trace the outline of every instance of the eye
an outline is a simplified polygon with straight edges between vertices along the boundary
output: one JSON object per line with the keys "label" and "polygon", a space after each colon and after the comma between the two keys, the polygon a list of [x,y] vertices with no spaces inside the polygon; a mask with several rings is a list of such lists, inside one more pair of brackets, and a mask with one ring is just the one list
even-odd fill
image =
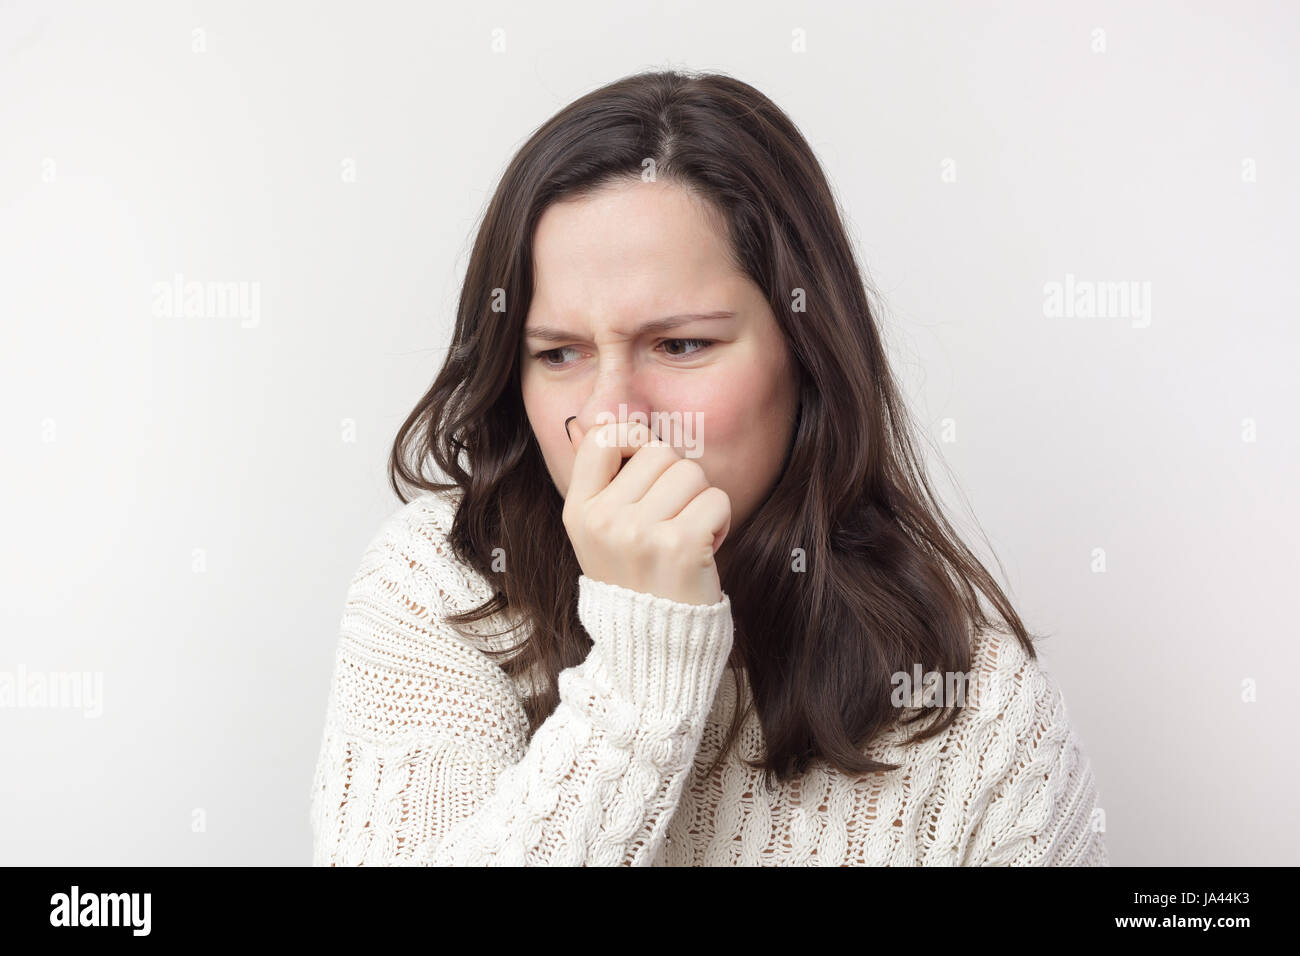
{"label": "eye", "polygon": [[682,343],[690,345],[698,345],[700,347],[692,352],[678,353],[674,353],[670,352],[666,353],[678,357],[685,357],[705,349],[714,344],[712,340],[692,339],[668,339],[660,344],[673,343]]}
{"label": "eye", "polygon": [[[698,347],[692,350],[683,352],[664,351],[672,357],[688,357],[706,349],[716,343],[712,340],[694,339],[667,339],[662,341],[660,345],[671,343]],[[555,349],[544,350],[533,353],[532,357],[546,368],[555,369],[560,369],[566,364],[562,361],[552,361],[551,357],[563,352],[575,350],[570,347],[564,347]]]}
{"label": "eye", "polygon": [[556,368],[560,366],[546,360],[553,354],[571,350],[567,347],[557,349],[545,350],[533,353],[533,358],[549,368]]}

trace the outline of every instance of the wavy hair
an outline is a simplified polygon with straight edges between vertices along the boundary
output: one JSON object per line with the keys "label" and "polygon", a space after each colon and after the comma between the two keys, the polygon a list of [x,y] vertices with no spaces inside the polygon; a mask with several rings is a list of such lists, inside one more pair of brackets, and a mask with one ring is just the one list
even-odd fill
{"label": "wavy hair", "polygon": [[[389,482],[404,503],[418,491],[462,490],[449,541],[455,555],[491,583],[495,596],[479,607],[446,618],[458,627],[509,609],[529,625],[524,639],[500,654],[506,674],[541,672],[544,686],[524,702],[532,733],[556,709],[559,671],[582,662],[592,645],[576,614],[579,568],[561,518],[563,505],[526,416],[520,392],[520,342],[533,288],[532,242],[537,222],[550,203],[585,196],[608,183],[639,180],[650,158],[656,175],[708,199],[725,222],[733,260],[765,294],[798,369],[799,415],[782,474],[753,515],[730,535],[731,558],[720,571],[735,625],[731,665],[752,691],[745,711],[738,706],[718,760],[732,747],[751,707],[756,709],[767,751],[759,767],[768,786],[800,776],[816,758],[852,776],[899,769],[863,753],[878,733],[897,725],[916,725],[909,744],[947,730],[963,704],[903,711],[892,702],[893,675],[915,668],[947,674],[970,672],[972,629],[995,626],[979,600],[982,593],[1032,658],[1035,646],[1005,594],[945,518],[914,448],[909,414],[888,364],[864,282],[830,187],[810,147],[792,121],[763,93],[726,74],[655,71],[629,75],[578,98],[538,128],[512,158],[481,219],[459,299],[453,338],[444,365],[396,435],[389,462]],[[494,570],[492,556],[498,546],[509,556],[508,570]],[[803,312],[791,310],[798,289],[804,290]],[[449,482],[425,476],[431,462]],[[792,570],[794,554],[805,556],[805,570]],[[504,289],[505,312],[492,311]]]}

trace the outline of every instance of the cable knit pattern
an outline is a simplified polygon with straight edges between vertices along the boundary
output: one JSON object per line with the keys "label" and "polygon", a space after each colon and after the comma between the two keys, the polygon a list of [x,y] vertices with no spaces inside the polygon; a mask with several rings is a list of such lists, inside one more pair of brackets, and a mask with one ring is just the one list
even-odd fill
{"label": "cable knit pattern", "polygon": [[[523,631],[496,636],[518,620],[504,615],[476,623],[465,636],[442,622],[442,615],[478,606],[494,593],[479,575],[456,560],[447,542],[459,491],[417,497],[389,518],[366,550],[345,604],[310,807],[314,865],[1109,865],[1103,838],[1093,820],[1097,793],[1090,765],[1071,729],[1060,689],[1011,636],[990,630],[972,636],[974,663],[986,690],[938,737],[906,747],[897,727],[877,738],[864,752],[902,766],[894,772],[849,778],[817,761],[801,778],[767,794],[761,776],[732,755],[706,774],[725,737],[739,689],[727,662],[733,635],[730,598],[708,607],[682,604],[580,576],[578,615],[594,644],[585,661],[559,674],[560,704],[529,741],[522,700],[534,691],[535,673],[510,677],[483,651],[513,646]],[[762,728],[751,712],[736,745],[749,760],[762,756]]]}

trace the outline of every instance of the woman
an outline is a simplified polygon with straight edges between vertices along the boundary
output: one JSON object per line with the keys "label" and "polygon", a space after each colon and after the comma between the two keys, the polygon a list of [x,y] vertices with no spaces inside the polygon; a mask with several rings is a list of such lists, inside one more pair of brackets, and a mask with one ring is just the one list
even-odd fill
{"label": "woman", "polygon": [[[1001,589],[949,526],[923,475],[856,262],[826,179],[797,127],[761,92],[727,75],[665,72],[629,76],[576,100],[534,133],[509,166],[486,212],[466,273],[451,350],[434,383],[397,435],[389,475],[403,506],[375,536],[349,591],[311,805],[316,865],[544,864],[1107,865],[1091,768],[1070,728],[1059,687],[1038,667],[1033,642]],[[997,627],[978,597],[982,593],[1002,620]]]}

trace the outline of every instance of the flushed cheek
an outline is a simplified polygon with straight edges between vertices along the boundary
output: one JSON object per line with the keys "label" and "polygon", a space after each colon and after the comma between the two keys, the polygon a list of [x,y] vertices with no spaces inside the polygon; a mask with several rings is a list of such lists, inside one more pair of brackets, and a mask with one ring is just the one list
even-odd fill
{"label": "flushed cheek", "polygon": [[737,468],[737,461],[745,459],[746,427],[743,409],[731,405],[719,406],[715,405],[696,409],[692,414],[683,415],[680,435],[674,439],[682,447],[684,456],[698,462],[711,482],[721,487],[733,481]]}
{"label": "flushed cheek", "polygon": [[732,394],[742,398],[724,403],[713,402],[702,409],[696,440],[702,452],[699,460],[711,482],[731,493],[743,496],[749,488],[767,481],[770,468],[775,466],[774,458],[779,457],[788,424],[783,423],[784,406],[771,388],[747,389],[744,380],[732,384]]}

